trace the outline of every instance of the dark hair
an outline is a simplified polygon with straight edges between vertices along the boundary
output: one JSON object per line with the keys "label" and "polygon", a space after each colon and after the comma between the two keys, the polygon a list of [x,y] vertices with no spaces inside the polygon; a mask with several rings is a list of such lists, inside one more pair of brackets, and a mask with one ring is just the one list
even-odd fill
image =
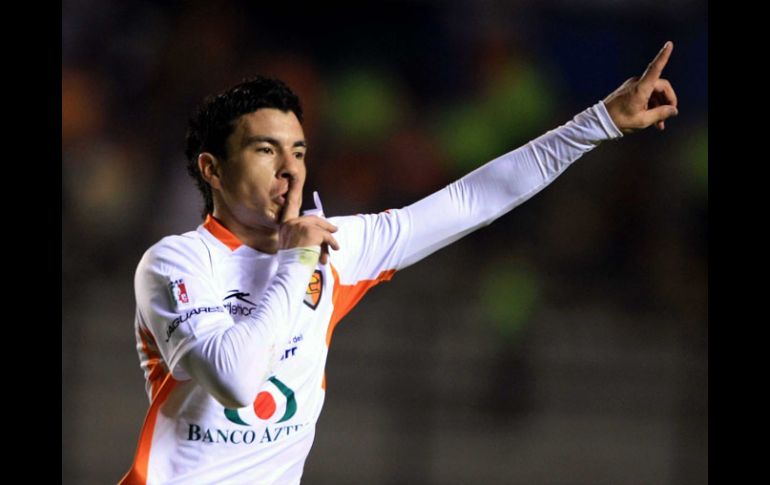
{"label": "dark hair", "polygon": [[203,217],[213,212],[213,201],[211,188],[201,175],[197,161],[200,153],[209,152],[223,160],[227,159],[226,139],[233,133],[235,123],[242,115],[251,113],[262,108],[274,108],[285,112],[292,111],[302,123],[302,110],[298,96],[283,82],[277,79],[258,76],[247,80],[219,94],[206,97],[189,120],[186,141],[187,171],[195,180],[205,202]]}

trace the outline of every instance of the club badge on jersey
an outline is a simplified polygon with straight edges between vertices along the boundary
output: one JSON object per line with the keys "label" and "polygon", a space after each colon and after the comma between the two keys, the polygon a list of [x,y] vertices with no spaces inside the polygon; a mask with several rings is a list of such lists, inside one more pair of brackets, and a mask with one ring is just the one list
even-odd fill
{"label": "club badge on jersey", "polygon": [[[323,273],[319,270],[315,270],[308,285],[303,303],[313,310],[316,309],[321,299],[323,287]],[[314,215],[323,218],[325,217],[320,197],[317,191],[312,192],[315,205],[315,209],[312,209],[303,211],[303,215]]]}
{"label": "club badge on jersey", "polygon": [[189,304],[190,301],[185,284],[183,278],[172,280],[169,284],[169,288],[172,300],[176,308]]}
{"label": "club badge on jersey", "polygon": [[321,298],[323,290],[323,273],[319,270],[315,270],[308,285],[303,303],[313,310],[317,308]]}

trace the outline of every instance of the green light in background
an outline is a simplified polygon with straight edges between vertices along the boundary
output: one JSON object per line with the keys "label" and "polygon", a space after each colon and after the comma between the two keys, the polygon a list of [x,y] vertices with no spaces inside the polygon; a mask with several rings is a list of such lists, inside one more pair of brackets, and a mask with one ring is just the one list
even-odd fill
{"label": "green light in background", "polygon": [[490,118],[477,103],[457,104],[448,108],[441,114],[436,130],[436,135],[454,170],[460,173],[467,173],[487,161],[498,152],[498,143],[495,137],[495,131]]}
{"label": "green light in background", "polygon": [[545,125],[553,114],[553,94],[548,84],[534,67],[507,64],[491,79],[489,85],[474,97],[457,103],[444,109],[439,115],[435,133],[454,170],[463,175],[484,163],[513,149],[544,131]]}
{"label": "green light in background", "polygon": [[480,301],[482,313],[486,320],[491,322],[498,333],[505,339],[509,341],[514,340],[530,320],[542,298],[540,285],[536,274],[521,267],[504,264],[499,264],[488,270],[480,282]]}
{"label": "green light in background", "polygon": [[397,123],[402,117],[403,105],[402,96],[398,91],[396,83],[386,75],[375,70],[357,69],[344,73],[330,85],[333,87],[325,112],[330,116],[329,123],[335,131],[337,136],[342,136],[353,142],[367,142],[388,137],[395,131]]}
{"label": "green light in background", "polygon": [[500,144],[511,148],[538,134],[553,115],[554,106],[552,89],[546,79],[535,66],[519,64],[520,65],[507,64],[491,79],[483,102],[483,110],[494,122]]}

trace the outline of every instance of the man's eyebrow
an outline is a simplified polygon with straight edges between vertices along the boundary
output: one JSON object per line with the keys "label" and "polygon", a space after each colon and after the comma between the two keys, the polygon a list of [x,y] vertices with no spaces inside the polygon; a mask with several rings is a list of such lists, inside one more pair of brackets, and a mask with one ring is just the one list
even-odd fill
{"label": "man's eyebrow", "polygon": [[[266,142],[276,147],[281,147],[280,142],[276,139],[272,137],[260,135],[255,135],[246,138],[244,142],[244,146],[247,146],[253,143],[262,142]],[[307,148],[307,143],[303,140],[298,140],[293,143],[292,147],[300,147]]]}

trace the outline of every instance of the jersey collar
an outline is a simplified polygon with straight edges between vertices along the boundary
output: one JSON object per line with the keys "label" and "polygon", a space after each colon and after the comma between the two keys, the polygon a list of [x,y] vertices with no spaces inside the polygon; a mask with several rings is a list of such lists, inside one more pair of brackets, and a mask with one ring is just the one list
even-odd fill
{"label": "jersey collar", "polygon": [[243,245],[241,241],[217,219],[210,214],[208,214],[202,226],[219,241],[229,248],[232,251],[234,251]]}

